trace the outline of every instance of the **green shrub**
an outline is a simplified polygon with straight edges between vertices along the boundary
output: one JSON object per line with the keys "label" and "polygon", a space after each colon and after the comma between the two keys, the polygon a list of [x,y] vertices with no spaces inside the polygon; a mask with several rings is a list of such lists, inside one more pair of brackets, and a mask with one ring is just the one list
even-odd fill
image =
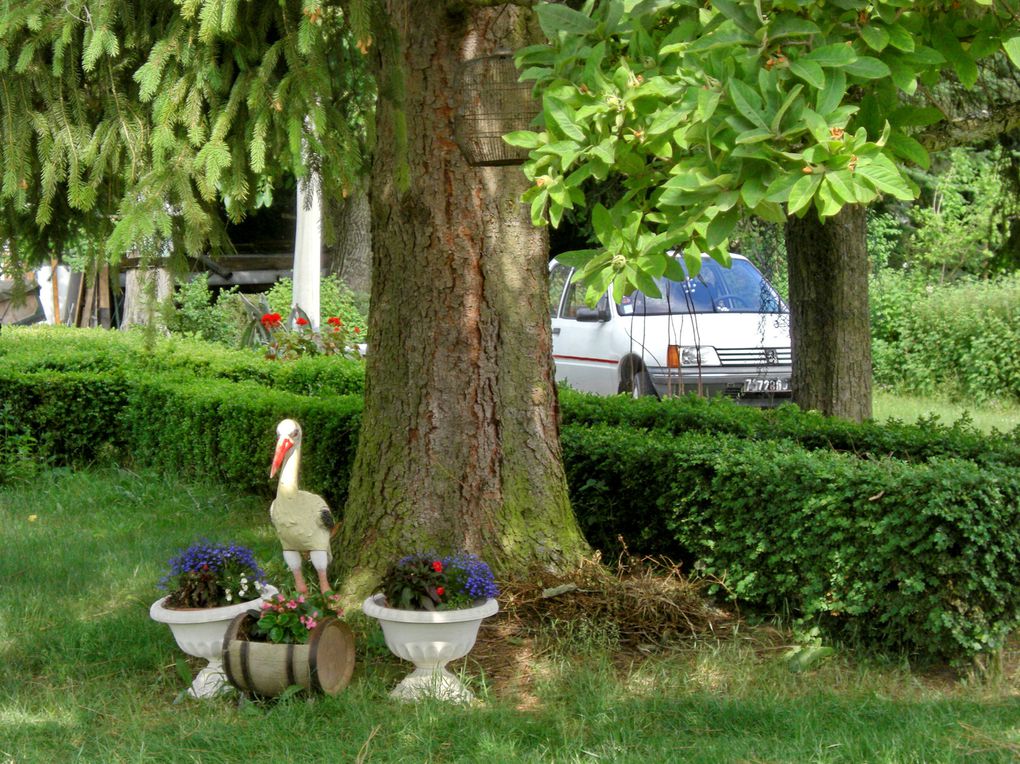
{"label": "green shrub", "polygon": [[739,406],[724,398],[703,399],[693,395],[657,401],[653,397],[634,401],[623,396],[603,397],[562,389],[559,394],[563,425],[618,425],[636,429],[662,431],[677,435],[690,432],[726,434],[759,441],[790,440],[807,449],[835,450],[866,458],[891,456],[911,461],[923,461],[943,456],[965,458],[981,464],[1000,464],[1020,467],[1020,428],[1009,435],[981,433],[964,421],[948,425],[933,417],[919,420],[916,424],[905,424],[897,421],[856,423],[800,409],[793,404],[767,409]]}
{"label": "green shrub", "polygon": [[[611,555],[623,541],[633,553],[664,554],[724,577],[732,595],[749,606],[817,622],[829,634],[862,638],[872,644],[962,659],[999,646],[1020,615],[1020,478],[1017,435],[982,438],[965,427],[855,425],[786,407],[766,412],[698,398],[659,402],[596,397],[563,391],[561,440],[572,504],[588,540]],[[61,337],[61,332],[5,332],[0,340],[0,479],[9,479],[29,453],[38,460],[79,465],[112,459],[219,482],[229,491],[271,494],[268,472],[277,421],[287,416],[301,420],[306,436],[301,484],[325,497],[336,512],[342,512],[361,420],[361,395],[295,395],[280,388],[280,378],[269,371],[272,388],[244,366],[199,351],[186,362],[177,356],[191,344],[165,343],[146,359],[130,337],[85,334],[81,344],[36,342],[36,361],[15,338]],[[112,349],[100,360],[89,360],[81,348]],[[258,372],[289,365],[264,362]],[[292,380],[294,387],[317,384]]]}
{"label": "green shrub", "polygon": [[787,613],[818,624],[828,634],[942,658],[962,658],[1001,648],[1007,635],[1020,623],[1020,590],[1014,585],[1020,570],[1020,477],[1014,469],[980,466],[960,459],[936,459],[917,466],[893,459],[860,460],[844,454],[805,450],[789,442],[756,442],[696,433],[675,437],[658,433],[654,439],[625,428],[565,428],[562,438],[573,505],[590,539],[609,544],[616,531],[721,576],[734,599],[771,613]]}
{"label": "green shrub", "polygon": [[245,316],[236,287],[222,291],[217,295],[208,287],[208,274],[200,273],[189,281],[177,284],[172,299],[162,305],[162,321],[170,333],[196,336],[206,341],[219,343],[229,347],[238,347],[244,324]]}
{"label": "green shrub", "polygon": [[302,395],[344,395],[362,393],[364,388],[364,365],[361,360],[336,357],[302,358],[284,363],[269,361],[256,352],[230,349],[194,338],[183,337],[159,338],[153,347],[147,348],[141,331],[115,331],[40,326],[36,327],[8,327],[0,336],[0,366],[27,372],[50,370],[73,372],[115,372],[126,375],[156,374],[178,378],[217,378],[230,381],[248,381]]}
{"label": "green shrub", "polygon": [[[364,339],[367,335],[367,322],[365,317],[356,305],[354,293],[337,277],[331,275],[322,278],[320,289],[320,311],[323,325],[328,317],[334,316],[340,318],[347,327],[359,327],[359,335]],[[291,279],[285,278],[280,280],[265,294],[271,309],[285,317],[290,313],[293,293],[293,283]]]}
{"label": "green shrub", "polygon": [[941,286],[927,284],[910,275],[886,271],[872,281],[871,298],[875,382],[903,391],[926,395],[943,394],[983,402],[999,398],[1020,400],[1020,355],[1015,351],[1020,345],[1020,273],[994,281],[965,280]]}

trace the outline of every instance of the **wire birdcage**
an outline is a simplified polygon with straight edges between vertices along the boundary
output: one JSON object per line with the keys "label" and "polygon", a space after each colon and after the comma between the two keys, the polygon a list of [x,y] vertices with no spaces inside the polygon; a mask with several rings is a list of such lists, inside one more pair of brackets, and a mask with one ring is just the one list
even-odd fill
{"label": "wire birdcage", "polygon": [[508,145],[501,137],[507,133],[528,128],[532,119],[539,112],[539,104],[532,96],[530,83],[520,83],[512,54],[507,52],[471,59],[463,63],[460,73],[459,92],[460,99],[455,123],[456,141],[468,163],[473,166],[499,166],[521,164],[527,159],[528,150]]}

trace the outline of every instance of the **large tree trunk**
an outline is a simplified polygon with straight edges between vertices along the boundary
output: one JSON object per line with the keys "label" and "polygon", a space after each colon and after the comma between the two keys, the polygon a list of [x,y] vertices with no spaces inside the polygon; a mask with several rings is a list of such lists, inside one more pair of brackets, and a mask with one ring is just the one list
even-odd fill
{"label": "large tree trunk", "polygon": [[587,550],[569,505],[559,443],[546,290],[547,240],[544,229],[533,229],[519,199],[527,184],[518,167],[470,167],[454,142],[459,64],[464,60],[521,43],[527,12],[512,6],[450,14],[441,2],[385,1],[387,27],[376,30],[374,42],[380,62],[376,144],[371,185],[373,264],[369,354],[362,430],[336,555],[340,574],[354,568],[344,587],[349,594],[365,590],[389,561],[415,550],[467,550],[481,555],[504,576],[537,564],[565,568]]}
{"label": "large tree trunk", "polygon": [[822,224],[812,209],[804,218],[790,217],[785,228],[789,265],[794,400],[802,407],[858,421],[871,417],[872,373],[865,207],[852,205]]}

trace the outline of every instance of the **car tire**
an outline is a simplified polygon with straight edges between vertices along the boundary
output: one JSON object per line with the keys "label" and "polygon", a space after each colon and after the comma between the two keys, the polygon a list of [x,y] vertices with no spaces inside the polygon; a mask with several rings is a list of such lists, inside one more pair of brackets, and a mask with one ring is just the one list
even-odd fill
{"label": "car tire", "polygon": [[642,369],[632,376],[631,389],[632,396],[636,399],[648,396],[658,396],[647,370]]}

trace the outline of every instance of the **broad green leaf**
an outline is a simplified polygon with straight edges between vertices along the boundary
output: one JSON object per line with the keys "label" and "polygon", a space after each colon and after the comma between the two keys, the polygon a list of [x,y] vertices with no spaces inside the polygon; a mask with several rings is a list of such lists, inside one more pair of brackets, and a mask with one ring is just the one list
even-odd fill
{"label": "broad green leaf", "polygon": [[766,186],[758,175],[753,175],[745,180],[740,189],[741,195],[745,205],[750,209],[755,209],[765,196],[766,192]]}
{"label": "broad green leaf", "polygon": [[826,84],[826,77],[821,65],[814,61],[802,59],[795,59],[790,61],[790,69],[795,75],[803,80],[813,87],[820,90],[824,88]]}
{"label": "broad green leaf", "polygon": [[556,255],[557,261],[569,267],[580,268],[585,266],[597,255],[602,251],[595,249],[583,249],[581,250],[574,250]]}
{"label": "broad green leaf", "polygon": [[890,121],[895,125],[901,127],[926,127],[937,123],[945,119],[945,115],[940,109],[933,107],[921,107],[906,105],[895,110],[890,117]]}
{"label": "broad green leaf", "polygon": [[727,88],[734,105],[739,113],[760,128],[768,128],[767,123],[760,112],[762,101],[759,93],[740,79],[731,79]]}
{"label": "broad green leaf", "polygon": [[947,24],[937,24],[933,30],[932,40],[937,51],[950,63],[963,85],[968,88],[974,85],[978,76],[978,71],[976,63]]}
{"label": "broad green leaf", "polygon": [[565,136],[579,142],[583,141],[585,136],[582,130],[575,124],[572,110],[565,104],[552,96],[546,95],[543,100],[546,114]]}
{"label": "broad green leaf", "polygon": [[548,38],[553,40],[557,39],[559,31],[564,31],[570,34],[584,35],[593,32],[597,27],[597,22],[582,12],[574,10],[566,5],[543,3],[536,7],[540,26]]}
{"label": "broad green leaf", "polygon": [[930,168],[930,157],[927,151],[918,141],[911,137],[898,132],[890,134],[887,143],[888,147],[898,156],[903,158],[925,169]]}
{"label": "broad green leaf", "polygon": [[848,170],[838,170],[840,171],[827,172],[824,177],[824,184],[828,186],[835,197],[839,199],[844,203],[852,203],[857,199],[852,189],[853,180],[851,174]]}
{"label": "broad green leaf", "polygon": [[862,56],[855,61],[844,68],[844,71],[854,76],[866,79],[876,79],[890,76],[891,72],[888,66],[880,60],[874,57]]}
{"label": "broad green leaf", "polygon": [[706,235],[708,242],[711,246],[716,246],[721,244],[727,239],[741,217],[739,207],[735,206],[724,212],[719,212],[712,220],[707,229]]}
{"label": "broad green leaf", "polygon": [[806,54],[801,60],[810,60],[824,67],[841,67],[849,65],[857,59],[857,55],[849,44],[843,43],[838,43],[819,47]]}
{"label": "broad green leaf", "polygon": [[791,189],[803,176],[798,172],[791,172],[786,174],[781,175],[771,182],[766,190],[766,200],[770,202],[781,203],[787,202]]}
{"label": "broad green leaf", "polygon": [[763,201],[753,208],[753,214],[765,221],[779,225],[785,224],[786,220],[786,215],[784,210],[780,204],[773,202]]}
{"label": "broad green leaf", "polygon": [[824,89],[818,92],[816,99],[816,110],[819,114],[827,116],[837,108],[846,96],[846,77],[843,71],[838,69],[828,72]]}
{"label": "broad green leaf", "polygon": [[818,187],[817,192],[814,197],[815,207],[818,212],[820,220],[836,215],[841,210],[843,203],[832,192],[830,187],[823,182]]}
{"label": "broad green leaf", "polygon": [[823,175],[811,173],[803,176],[796,181],[790,189],[787,204],[788,214],[793,215],[807,208],[811,201],[817,188],[821,182]]}
{"label": "broad green leaf", "polygon": [[860,26],[860,35],[867,45],[874,50],[880,52],[889,44],[890,40],[889,35],[884,28],[873,23],[866,23]]}
{"label": "broad green leaf", "polygon": [[1020,36],[1016,36],[1003,41],[1002,46],[1007,55],[1014,66],[1020,68]]}
{"label": "broad green leaf", "polygon": [[773,137],[772,131],[767,128],[756,128],[742,133],[738,135],[735,141],[736,144],[745,144],[756,143],[768,140]]}
{"label": "broad green leaf", "polygon": [[915,43],[913,35],[899,23],[888,24],[886,28],[889,37],[889,41],[892,46],[904,52],[912,52],[915,48]]}
{"label": "broad green leaf", "polygon": [[684,112],[677,108],[675,104],[666,104],[664,108],[657,112],[655,117],[652,122],[645,131],[648,136],[656,136],[673,130],[685,116]]}
{"label": "broad green leaf", "polygon": [[911,201],[914,196],[906,179],[890,159],[883,154],[879,154],[873,157],[861,158],[855,170],[856,175],[864,178],[878,190],[905,201]]}
{"label": "broad green leaf", "polygon": [[543,145],[543,141],[537,133],[530,131],[514,131],[503,136],[503,140],[510,145],[522,148],[533,149]]}
{"label": "broad green leaf", "polygon": [[803,86],[797,83],[789,92],[783,103],[773,116],[770,127],[773,133],[779,133],[783,117],[793,104],[796,102],[803,90]]}
{"label": "broad green leaf", "polygon": [[713,89],[701,88],[697,94],[697,116],[702,121],[707,121],[715,111],[722,95],[718,90]]}
{"label": "broad green leaf", "polygon": [[754,10],[743,3],[734,2],[734,0],[713,0],[712,5],[741,29],[751,35],[755,35],[760,25],[754,18]]}
{"label": "broad green leaf", "polygon": [[768,37],[772,40],[792,36],[808,36],[822,33],[820,29],[814,22],[788,13],[783,13],[778,15],[770,25],[768,31]]}
{"label": "broad green leaf", "polygon": [[802,119],[810,132],[817,142],[824,143],[830,139],[829,124],[822,116],[810,109],[804,109],[802,113]]}

